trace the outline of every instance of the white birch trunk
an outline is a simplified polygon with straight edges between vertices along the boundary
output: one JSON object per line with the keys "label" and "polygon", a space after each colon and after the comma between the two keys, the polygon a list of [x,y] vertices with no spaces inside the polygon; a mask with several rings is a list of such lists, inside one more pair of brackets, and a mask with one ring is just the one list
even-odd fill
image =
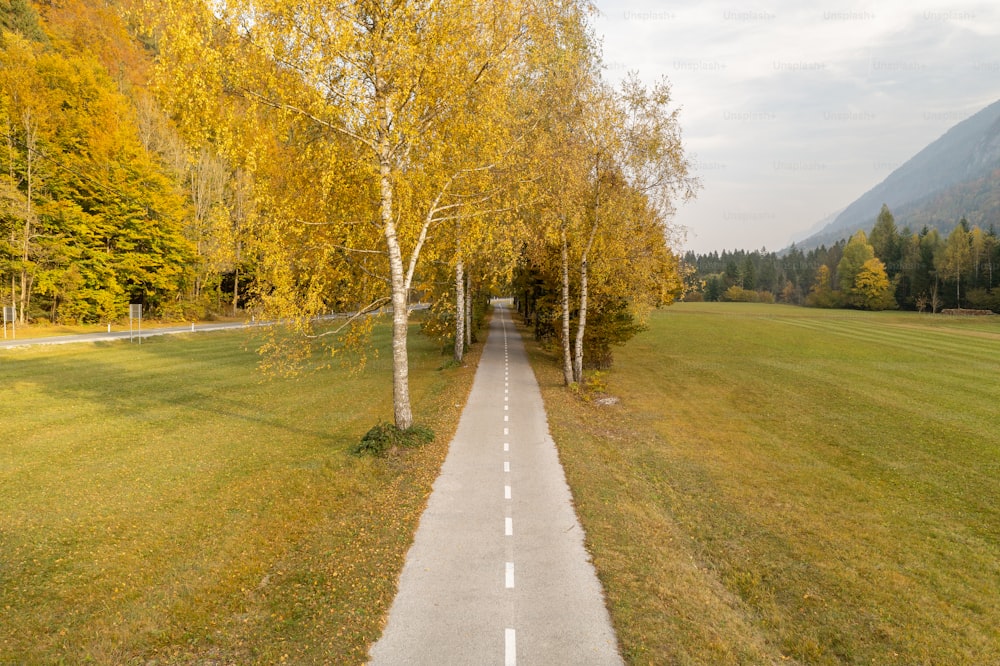
{"label": "white birch trunk", "polygon": [[578,324],[575,344],[573,364],[573,377],[575,382],[580,383],[583,381],[583,374],[584,338],[586,326],[588,303],[588,263],[585,257],[581,263],[580,306],[578,317]]}
{"label": "white birch trunk", "polygon": [[456,299],[455,322],[456,327],[454,349],[454,359],[457,363],[461,363],[464,357],[465,345],[465,303],[466,299],[465,288],[464,263],[460,259],[456,266],[455,282],[456,290]]}
{"label": "white birch trunk", "polygon": [[237,241],[236,248],[236,259],[234,265],[234,288],[232,306],[233,317],[237,317],[240,291],[239,286],[240,272],[239,267],[241,259],[241,255],[242,245],[241,241]]}
{"label": "white birch trunk", "polygon": [[391,178],[391,165],[388,159],[382,158],[380,162],[381,218],[389,256],[393,318],[392,341],[394,418],[396,427],[402,430],[409,429],[413,424],[408,382],[408,362],[407,347],[408,325],[408,292],[401,251],[397,235],[393,211],[393,196]]}
{"label": "white birch trunk", "polygon": [[465,307],[464,315],[465,323],[465,344],[467,349],[471,348],[472,340],[472,301],[471,276],[466,272]]}
{"label": "white birch trunk", "polygon": [[37,143],[37,133],[30,112],[24,111],[23,122],[25,130],[26,190],[24,228],[23,226],[22,265],[20,273],[20,284],[19,311],[15,317],[21,325],[26,324],[32,278],[26,267],[30,258],[30,243],[33,232],[32,224],[33,220],[33,190],[34,186],[33,177],[34,153]]}
{"label": "white birch trunk", "polygon": [[580,306],[578,316],[578,325],[574,351],[573,370],[574,381],[578,383],[583,381],[584,340],[586,328],[589,296],[589,256],[594,244],[598,227],[597,213],[595,208],[595,219],[581,261]]}
{"label": "white birch trunk", "polygon": [[570,314],[569,307],[570,303],[569,290],[569,271],[568,248],[565,229],[562,234],[561,258],[562,262],[562,296],[561,300],[562,312],[563,363],[564,381],[567,386],[573,382],[573,373],[570,343]]}

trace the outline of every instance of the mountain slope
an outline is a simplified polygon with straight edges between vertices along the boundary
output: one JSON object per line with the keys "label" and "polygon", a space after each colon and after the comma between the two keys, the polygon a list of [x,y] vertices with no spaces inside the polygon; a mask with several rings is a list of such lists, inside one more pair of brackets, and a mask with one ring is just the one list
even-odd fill
{"label": "mountain slope", "polygon": [[952,226],[962,216],[985,227],[1000,214],[1000,203],[996,194],[996,172],[1000,167],[1000,100],[958,124],[893,172],[883,181],[847,207],[832,223],[802,242],[800,246],[811,247],[849,237],[855,230],[872,228],[883,202],[892,210],[899,225],[917,229],[925,225],[946,228]]}
{"label": "mountain slope", "polygon": [[986,230],[992,227],[1000,232],[1000,167],[985,177],[970,181],[956,184],[913,203],[903,205],[898,210],[897,219],[915,231],[925,226],[938,228],[942,232],[949,232],[963,216],[971,225],[976,225]]}

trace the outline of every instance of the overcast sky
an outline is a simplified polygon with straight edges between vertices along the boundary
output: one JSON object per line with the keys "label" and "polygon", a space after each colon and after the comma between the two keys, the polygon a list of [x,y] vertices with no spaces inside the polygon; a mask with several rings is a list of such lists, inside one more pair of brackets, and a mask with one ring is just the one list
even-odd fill
{"label": "overcast sky", "polygon": [[681,121],[687,150],[695,159],[703,186],[696,201],[681,207],[675,221],[688,229],[685,248],[700,252],[735,248],[779,250],[806,234],[821,219],[847,206],[952,126],[1000,98],[1000,3],[955,3],[920,0],[886,0],[879,2],[804,3],[794,0],[750,3],[680,0],[675,2],[596,0],[601,13],[593,21],[595,32],[602,37],[607,79],[617,81],[633,70],[647,83],[666,75],[671,84],[675,103],[682,107]]}

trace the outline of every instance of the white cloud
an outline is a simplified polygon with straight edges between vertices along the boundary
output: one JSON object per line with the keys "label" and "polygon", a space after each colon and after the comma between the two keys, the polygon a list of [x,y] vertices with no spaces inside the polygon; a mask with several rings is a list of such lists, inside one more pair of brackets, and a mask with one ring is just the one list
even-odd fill
{"label": "white cloud", "polygon": [[989,4],[955,4],[925,0],[807,6],[788,0],[754,3],[680,1],[670,3],[598,0],[602,14],[594,20],[595,31],[602,36],[609,80],[621,79],[631,69],[650,82],[666,75],[672,84],[675,102],[684,108],[681,117],[688,150],[697,154],[705,187],[696,201],[681,208],[676,221],[689,228],[689,246],[697,252],[736,246],[780,248],[817,220],[851,202],[956,123],[1000,97],[1000,58],[995,38],[1000,32],[1000,8]]}

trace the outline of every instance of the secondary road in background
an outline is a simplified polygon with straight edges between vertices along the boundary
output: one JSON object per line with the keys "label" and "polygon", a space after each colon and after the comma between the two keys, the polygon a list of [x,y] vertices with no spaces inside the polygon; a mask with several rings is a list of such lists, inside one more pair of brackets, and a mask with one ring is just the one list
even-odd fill
{"label": "secondary road in background", "polygon": [[[136,330],[132,332],[127,331],[103,332],[34,338],[0,340],[0,348],[23,347],[31,346],[79,343],[88,343],[119,340],[134,338],[187,333],[234,329],[254,325],[241,322],[230,322],[226,323],[194,324],[173,327],[144,329],[140,332]],[[8,329],[8,336],[12,336],[13,332]]]}
{"label": "secondary road in background", "polygon": [[[258,326],[274,325],[275,321],[264,321],[260,322],[238,322],[191,324],[172,327],[153,328],[138,330],[138,323],[133,331],[97,332],[92,333],[33,338],[16,339],[14,329],[8,325],[8,339],[0,340],[0,348],[26,347],[30,346],[96,342],[144,338],[162,335],[237,329]],[[357,316],[357,312],[325,315],[316,318],[316,320],[328,320],[345,319]],[[430,309],[428,304],[419,303],[410,305],[410,312]],[[382,311],[372,311],[370,315],[385,313]],[[391,308],[387,308],[386,312],[391,312]]]}
{"label": "secondary road in background", "polygon": [[622,664],[603,598],[603,592],[583,544],[583,535],[548,426],[539,388],[507,308],[497,307],[471,393],[407,558],[384,634],[371,651],[371,664],[379,666],[406,664],[506,664]]}

